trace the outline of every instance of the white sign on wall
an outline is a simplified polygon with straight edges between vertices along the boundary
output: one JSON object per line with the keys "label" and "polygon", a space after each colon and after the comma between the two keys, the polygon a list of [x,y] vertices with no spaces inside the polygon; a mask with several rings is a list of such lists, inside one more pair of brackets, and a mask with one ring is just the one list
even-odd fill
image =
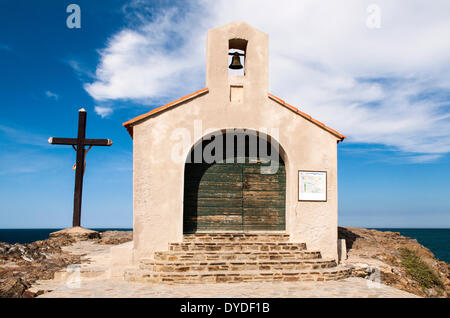
{"label": "white sign on wall", "polygon": [[298,196],[299,201],[327,201],[327,173],[323,171],[299,171],[298,185],[299,193],[298,191],[299,198]]}

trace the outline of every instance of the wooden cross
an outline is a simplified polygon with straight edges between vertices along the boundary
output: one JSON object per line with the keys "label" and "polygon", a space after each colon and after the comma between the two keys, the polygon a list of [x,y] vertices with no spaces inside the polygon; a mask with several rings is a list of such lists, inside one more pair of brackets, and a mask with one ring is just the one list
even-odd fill
{"label": "wooden cross", "polygon": [[[109,139],[85,139],[86,125],[86,121],[87,113],[83,108],[79,110],[78,131],[78,138],[62,138],[50,137],[48,141],[50,144],[63,145],[71,145],[77,153],[76,162],[76,169],[75,184],[74,197],[73,220],[73,226],[80,226],[81,216],[82,195],[83,179],[85,164],[85,156],[87,152],[93,146],[111,146],[113,142]],[[90,146],[86,151],[85,146]]]}

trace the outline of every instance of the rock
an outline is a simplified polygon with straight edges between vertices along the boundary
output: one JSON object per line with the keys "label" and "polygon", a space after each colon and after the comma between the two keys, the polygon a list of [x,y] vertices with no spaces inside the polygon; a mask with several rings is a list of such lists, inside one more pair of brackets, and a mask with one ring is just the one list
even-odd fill
{"label": "rock", "polygon": [[23,293],[32,285],[19,278],[8,278],[8,279],[0,281],[0,297],[3,298],[13,298],[22,297]]}
{"label": "rock", "polygon": [[34,298],[38,296],[37,293],[31,292],[33,291],[26,290],[22,293],[21,297],[24,298]]}
{"label": "rock", "polygon": [[[364,263],[371,267],[377,267],[380,271],[382,283],[400,289],[410,292],[423,297],[448,297],[450,294],[450,283],[449,264],[436,260],[433,253],[428,249],[417,242],[417,240],[402,236],[397,232],[381,231],[352,227],[339,227],[338,230],[339,239],[345,239],[346,241],[348,259],[345,263],[354,264],[353,276],[362,277],[367,277],[361,264]],[[442,282],[442,285],[437,284],[431,288],[425,288],[415,281],[403,263],[402,250],[406,249],[418,256],[422,262],[427,264],[433,273],[435,273]]]}
{"label": "rock", "polygon": [[133,232],[131,231],[106,231],[100,233],[101,237],[99,241],[97,242],[100,244],[112,244],[116,245],[132,241],[133,237]]}
{"label": "rock", "polygon": [[428,297],[438,297],[439,295],[439,294],[436,290],[432,288],[429,288],[425,290],[425,294],[426,293]]}
{"label": "rock", "polygon": [[32,297],[33,293],[26,291],[36,280],[52,279],[55,272],[65,268],[70,264],[80,263],[80,256],[69,254],[63,251],[61,247],[74,243],[74,239],[64,236],[60,237],[55,237],[42,241],[38,241],[27,244],[10,244],[0,242],[0,297]]}
{"label": "rock", "polygon": [[100,233],[96,231],[91,230],[81,227],[72,227],[66,229],[50,233],[50,238],[68,237],[71,238],[82,240],[95,239],[99,239],[100,237]]}
{"label": "rock", "polygon": [[66,268],[68,265],[80,263],[81,255],[73,255],[63,251],[62,247],[69,245],[79,240],[96,240],[100,244],[121,244],[132,240],[132,231],[106,231],[101,233],[80,227],[73,227],[67,229],[51,233],[49,239],[26,244],[11,244],[0,242],[0,297],[35,297],[45,291],[40,291],[28,290],[35,281],[52,279],[55,273]]}

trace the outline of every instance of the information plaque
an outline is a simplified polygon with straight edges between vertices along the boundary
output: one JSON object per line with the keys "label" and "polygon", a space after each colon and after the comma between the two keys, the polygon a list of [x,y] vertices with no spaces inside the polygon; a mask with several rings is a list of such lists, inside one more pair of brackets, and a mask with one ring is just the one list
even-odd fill
{"label": "information plaque", "polygon": [[327,172],[323,171],[304,171],[300,170],[298,180],[298,201],[327,201]]}

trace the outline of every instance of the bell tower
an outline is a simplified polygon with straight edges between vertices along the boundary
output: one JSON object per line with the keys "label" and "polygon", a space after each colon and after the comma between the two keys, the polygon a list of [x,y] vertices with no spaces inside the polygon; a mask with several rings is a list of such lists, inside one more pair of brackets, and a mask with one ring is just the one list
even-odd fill
{"label": "bell tower", "polygon": [[[232,103],[244,103],[249,98],[255,99],[256,97],[266,98],[268,91],[268,35],[254,28],[247,23],[238,21],[230,23],[220,27],[208,30],[207,43],[206,84],[211,93],[225,94]],[[244,69],[240,73],[230,72],[230,69]]]}

